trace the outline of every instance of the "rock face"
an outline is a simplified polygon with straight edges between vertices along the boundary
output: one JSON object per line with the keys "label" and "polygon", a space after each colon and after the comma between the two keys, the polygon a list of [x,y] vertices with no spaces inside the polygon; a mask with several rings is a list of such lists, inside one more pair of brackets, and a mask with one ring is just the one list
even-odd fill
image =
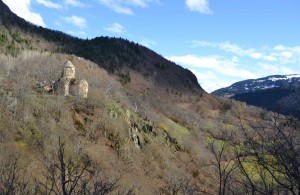
{"label": "rock face", "polygon": [[83,98],[87,98],[88,94],[88,83],[87,81],[83,79],[81,80],[77,80],[75,77],[75,66],[69,61],[67,61],[64,65],[63,71],[63,75],[61,79],[62,83],[63,95],[66,96],[70,95],[77,96]]}
{"label": "rock face", "polygon": [[138,135],[138,126],[135,124],[133,124],[130,129],[129,133],[132,138],[133,141],[136,148],[140,149],[141,147],[140,139]]}

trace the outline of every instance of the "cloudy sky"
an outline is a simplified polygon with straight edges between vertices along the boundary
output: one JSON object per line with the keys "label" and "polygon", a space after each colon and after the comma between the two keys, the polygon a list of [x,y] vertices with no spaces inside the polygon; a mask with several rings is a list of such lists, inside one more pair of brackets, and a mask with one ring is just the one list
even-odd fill
{"label": "cloudy sky", "polygon": [[210,92],[221,87],[226,87],[234,82],[246,79],[255,78],[276,74],[287,74],[300,73],[300,0],[295,0],[3,0],[16,14],[35,24],[49,28],[62,31],[81,38],[93,38],[99,36],[105,36],[122,37],[149,47],[158,53],[192,71],[197,77],[200,84],[206,91]]}

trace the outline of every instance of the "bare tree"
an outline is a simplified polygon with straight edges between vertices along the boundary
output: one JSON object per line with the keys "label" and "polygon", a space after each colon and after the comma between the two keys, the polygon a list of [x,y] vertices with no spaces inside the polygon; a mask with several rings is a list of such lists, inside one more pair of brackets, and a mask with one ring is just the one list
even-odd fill
{"label": "bare tree", "polygon": [[166,183],[166,185],[162,186],[158,187],[160,188],[155,189],[155,193],[158,194],[162,194],[175,195],[179,194],[186,195],[190,195],[202,193],[202,192],[191,180],[184,176],[172,175],[166,178],[165,177]]}
{"label": "bare tree", "polygon": [[236,169],[237,165],[234,160],[234,156],[232,148],[231,139],[232,141],[232,135],[227,131],[222,131],[221,130],[220,135],[216,136],[218,137],[210,135],[206,140],[208,147],[208,148],[213,155],[213,161],[208,165],[215,167],[216,172],[217,176],[218,188],[218,194],[221,195],[225,195],[228,190],[227,186],[230,181],[232,175]]}
{"label": "bare tree", "polygon": [[46,166],[46,170],[43,174],[44,178],[40,180],[36,178],[36,189],[38,193],[47,194],[53,194],[51,193],[67,195],[76,194],[80,193],[82,190],[82,186],[85,186],[90,180],[92,172],[88,172],[92,162],[88,159],[82,159],[78,158],[73,155],[68,155],[66,151],[66,147],[64,142],[59,138],[57,151],[51,151],[51,159],[47,158],[46,160],[50,162],[48,166]]}
{"label": "bare tree", "polygon": [[[112,179],[102,178],[99,171],[94,168],[91,160],[86,157],[85,158],[78,154],[68,154],[65,143],[59,138],[57,150],[52,150],[50,157],[45,159],[50,162],[44,171],[42,179],[35,179],[36,185],[36,192],[43,194],[61,194],[65,195],[80,194],[105,195],[114,192],[118,193],[121,187],[118,185],[120,178]],[[122,191],[122,194],[133,194],[134,187]]]}
{"label": "bare tree", "polygon": [[60,79],[62,72],[62,70],[56,65],[50,63],[52,62],[49,62],[41,57],[41,59],[33,60],[33,70],[32,72],[34,77],[38,83],[38,87],[39,86],[42,93],[46,92],[50,92],[54,93],[55,90],[59,87],[58,84],[58,80]]}
{"label": "bare tree", "polygon": [[19,161],[20,157],[19,155],[13,156],[15,155],[9,155],[6,159],[2,159],[0,162],[0,194],[7,195],[16,194],[14,195],[23,194],[29,194],[28,186],[28,182],[22,176],[21,170],[19,166]]}
{"label": "bare tree", "polygon": [[[258,172],[261,180],[260,185],[255,184],[249,172],[243,171],[248,183],[251,185],[251,189],[255,192],[256,191],[264,194],[268,194],[276,192],[288,192],[292,194],[300,194],[300,129],[299,122],[293,118],[284,116],[274,113],[262,113],[263,122],[247,128],[243,127],[241,129],[244,141],[243,150],[243,157],[239,156],[238,160],[244,160],[251,159],[253,164],[262,169]],[[244,165],[241,161],[239,164]],[[241,166],[243,170],[243,166]]]}

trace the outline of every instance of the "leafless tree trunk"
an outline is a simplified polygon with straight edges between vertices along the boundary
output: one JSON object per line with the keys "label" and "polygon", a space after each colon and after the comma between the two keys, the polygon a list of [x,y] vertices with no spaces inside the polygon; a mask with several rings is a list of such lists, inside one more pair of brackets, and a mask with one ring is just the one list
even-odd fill
{"label": "leafless tree trunk", "polygon": [[91,161],[87,159],[82,160],[72,155],[74,154],[68,155],[66,149],[65,143],[59,138],[57,151],[53,151],[51,155],[51,159],[45,159],[51,162],[48,165],[44,174],[44,179],[40,180],[36,179],[38,192],[44,194],[49,194],[53,193],[66,195],[77,194],[82,191],[82,186],[84,186],[89,182],[91,178],[93,173],[90,172],[89,169],[91,165]]}
{"label": "leafless tree trunk", "polygon": [[[65,143],[59,138],[57,150],[52,151],[51,157],[45,159],[51,163],[47,166],[42,179],[35,179],[36,183],[36,189],[37,193],[46,194],[57,194],[70,195],[74,194],[103,195],[115,192],[117,193],[120,188],[118,184],[120,178],[115,179],[111,179],[102,178],[99,171],[98,173],[92,165],[92,161],[81,156],[77,154],[68,154]],[[127,190],[123,190],[124,194],[132,194],[134,187]]]}
{"label": "leafless tree trunk", "polygon": [[[242,147],[243,149],[244,157],[240,156],[237,159],[241,161],[243,160],[252,159],[253,163],[257,164],[258,167],[261,167],[261,172],[259,172],[261,180],[260,188],[256,187],[251,179],[251,175],[245,170],[244,174],[250,184],[252,189],[259,192],[265,192],[265,194],[275,191],[288,192],[292,194],[300,194],[300,129],[299,122],[292,118],[273,113],[262,113],[263,122],[259,124],[253,125],[249,128],[242,127],[241,130],[245,142]],[[244,163],[240,162],[241,166]],[[270,184],[270,178],[272,179]]]}
{"label": "leafless tree trunk", "polygon": [[21,170],[19,166],[19,160],[20,156],[19,155],[15,156],[11,155],[6,158],[8,159],[2,159],[0,163],[0,194],[6,195],[17,194],[15,195],[22,194],[29,194],[29,192],[27,188],[28,186],[28,182],[22,177]]}
{"label": "leafless tree trunk", "polygon": [[220,136],[219,134],[218,138],[213,137],[215,136],[210,135],[206,141],[208,146],[208,148],[213,155],[213,160],[211,164],[209,164],[216,168],[218,181],[218,194],[220,195],[224,195],[228,192],[227,185],[229,182],[230,178],[233,173],[237,168],[237,165],[234,160],[234,156],[232,148],[232,146],[230,143],[232,139],[232,134],[231,136],[228,132],[222,131]]}

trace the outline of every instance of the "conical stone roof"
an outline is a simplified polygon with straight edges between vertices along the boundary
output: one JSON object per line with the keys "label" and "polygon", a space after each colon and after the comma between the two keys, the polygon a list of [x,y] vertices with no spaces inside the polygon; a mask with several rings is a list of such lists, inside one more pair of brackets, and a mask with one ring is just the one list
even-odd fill
{"label": "conical stone roof", "polygon": [[75,67],[72,63],[72,62],[68,60],[68,61],[65,62],[64,67],[67,68],[75,68]]}

